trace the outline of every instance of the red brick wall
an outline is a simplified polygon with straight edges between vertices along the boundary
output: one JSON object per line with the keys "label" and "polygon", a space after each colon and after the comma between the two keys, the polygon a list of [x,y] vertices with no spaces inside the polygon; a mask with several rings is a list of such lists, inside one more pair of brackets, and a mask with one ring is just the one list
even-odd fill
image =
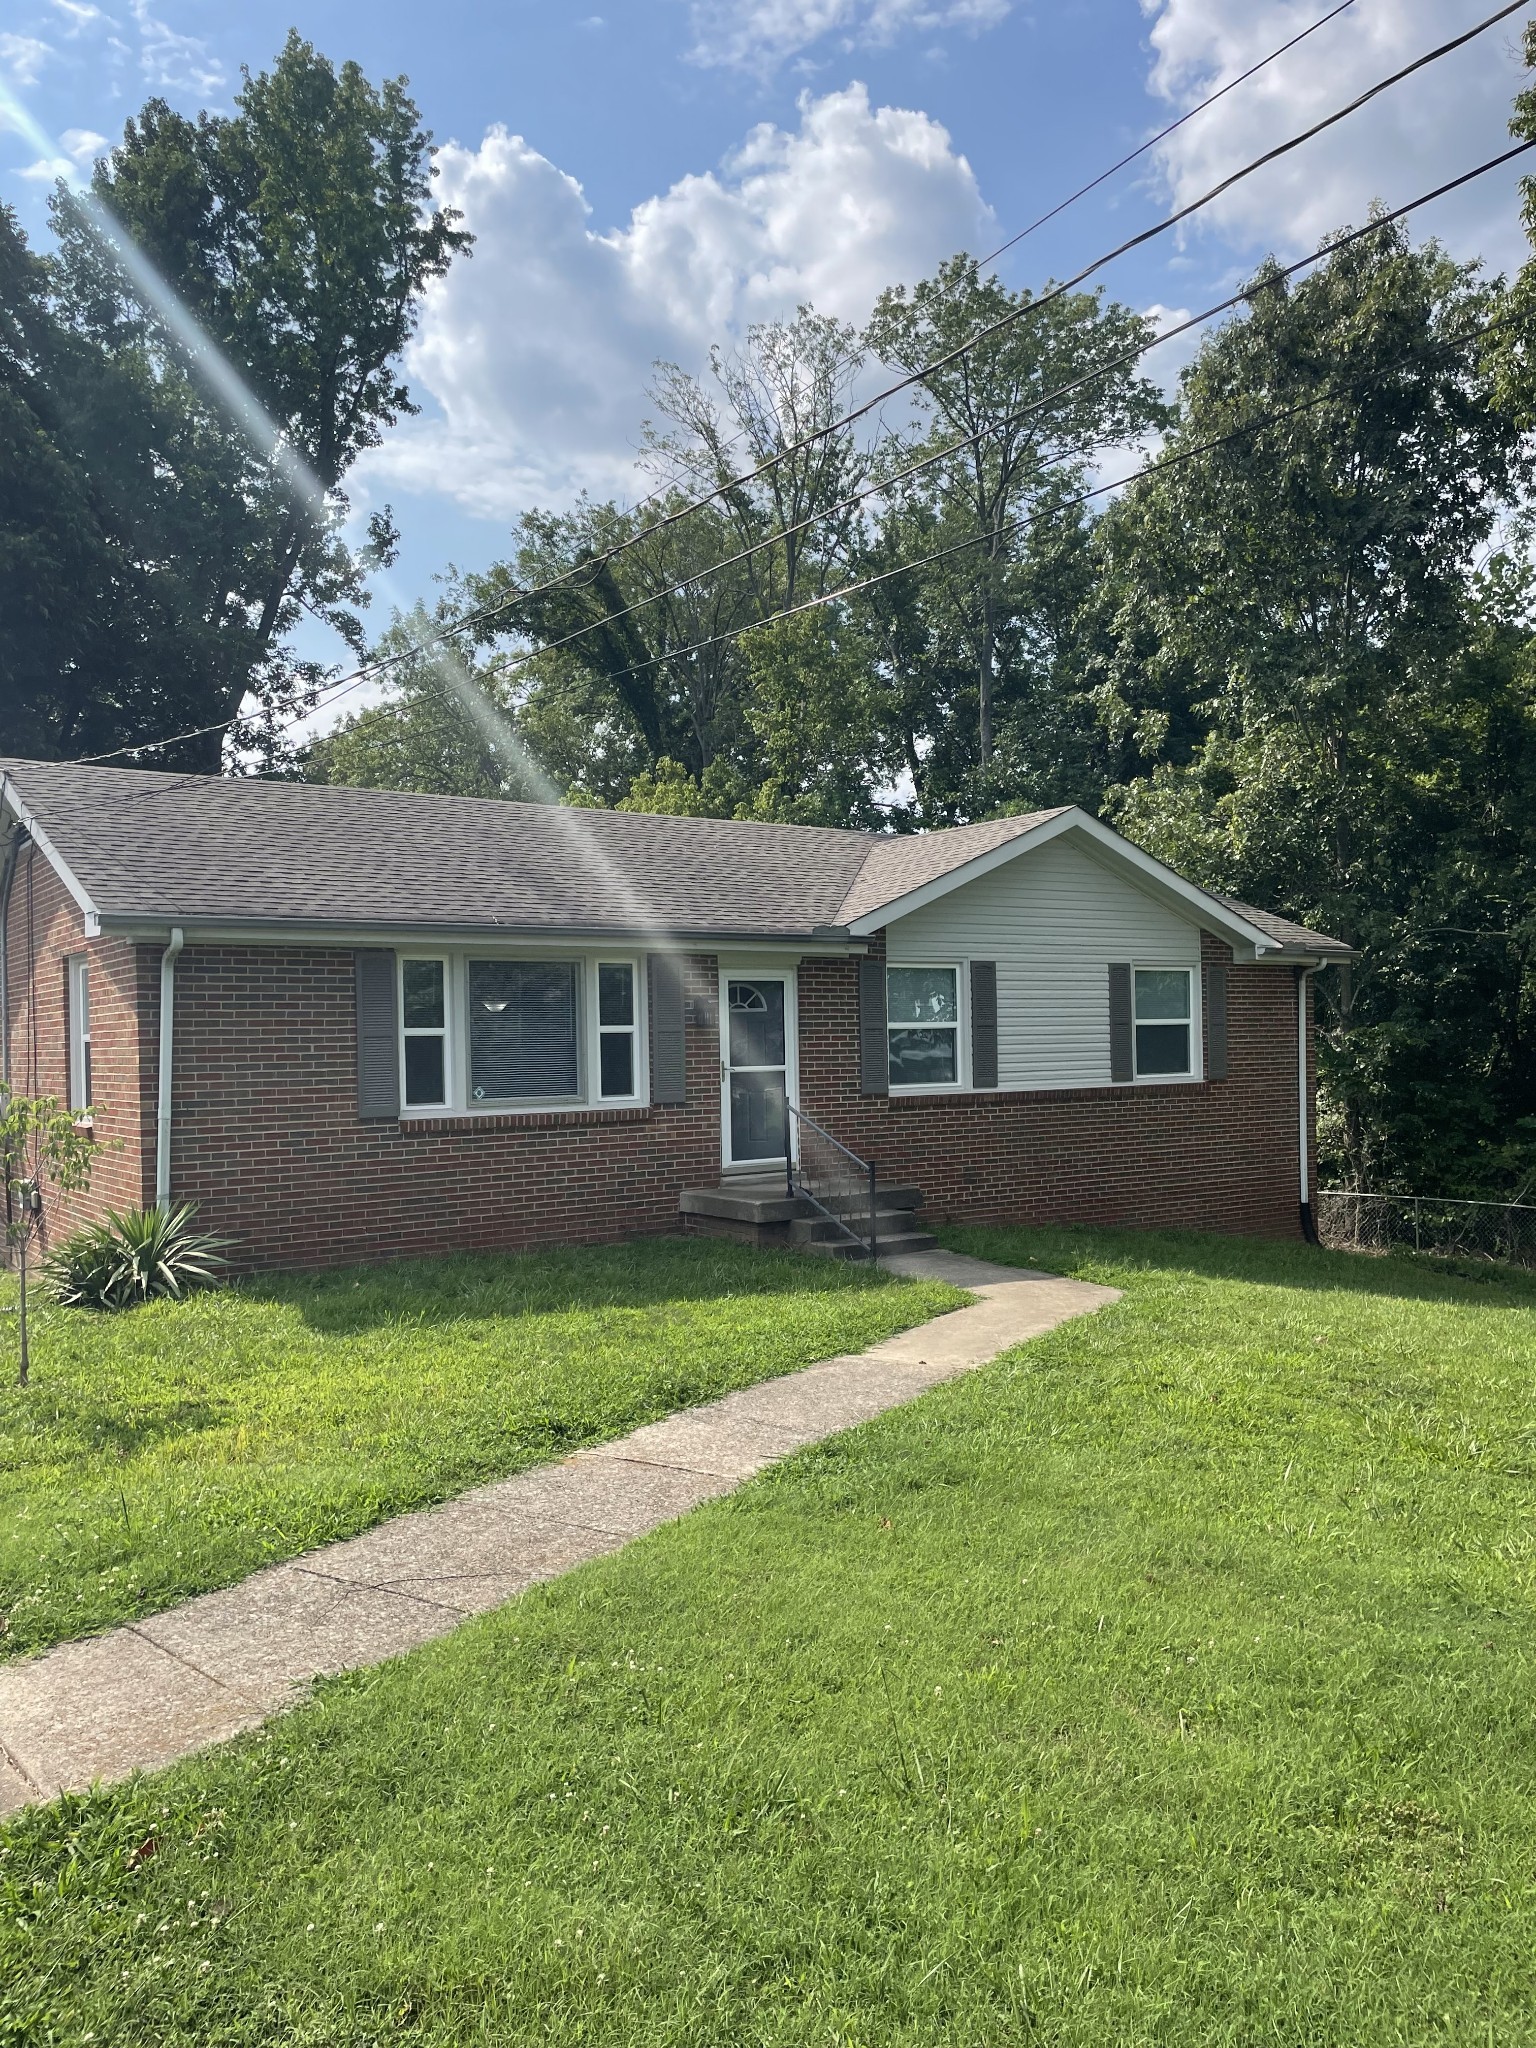
{"label": "red brick wall", "polygon": [[[435,1252],[609,1240],[678,1228],[678,1191],[717,1182],[720,1163],[716,961],[704,955],[688,961],[688,994],[704,1000],[688,1031],[688,1106],[363,1123],[356,1115],[354,964],[350,950],[189,946],[178,961],[172,1198],[198,1202],[203,1226],[235,1239],[241,1266],[319,1266]],[[857,1088],[857,962],[808,959],[799,970],[801,1091],[805,1109],[892,1179],[916,1182],[934,1219],[1170,1224],[1283,1236],[1298,1231],[1295,982],[1289,969],[1233,966],[1229,978],[1230,1079],[1220,1083],[929,1098],[864,1099]],[[79,914],[40,855],[32,864],[31,943],[39,971],[28,978],[26,852],[11,903],[11,1037],[16,1085],[31,1090],[32,990],[36,988],[37,1087],[67,1093],[64,956],[84,949],[91,959],[98,1132],[124,1143],[101,1157],[91,1198],[55,1213],[54,1224],[152,1197],[160,948],[84,938]],[[1226,962],[1229,950],[1207,939],[1206,958]]]}
{"label": "red brick wall", "polygon": [[[1299,1194],[1295,979],[1288,967],[1229,966],[1227,1081],[1024,1093],[985,1091],[940,1098],[861,1096],[857,1070],[857,969],[842,960],[803,961],[799,973],[801,1091],[806,1112],[877,1167],[882,1179],[919,1185],[930,1220],[1100,1223],[1190,1227],[1279,1237],[1299,1234]],[[1230,948],[1206,937],[1206,963],[1230,964]]]}
{"label": "red brick wall", "polygon": [[[678,1229],[679,1190],[719,1180],[718,1057],[713,1027],[688,1029],[689,1106],[369,1122],[357,1117],[354,964],[350,951],[187,947],[177,966],[172,1188],[175,1199],[198,1201],[202,1226],[236,1239],[241,1263],[253,1266],[324,1266],[454,1250],[602,1241]],[[687,993],[713,996],[713,960],[688,961]]]}
{"label": "red brick wall", "polygon": [[143,1007],[146,981],[152,992],[158,955],[116,939],[85,939],[83,915],[44,856],[30,843],[19,852],[7,920],[9,1082],[17,1094],[53,1096],[66,1105],[69,1097],[68,957],[83,953],[89,960],[95,1133],[100,1143],[88,1195],[51,1198],[45,1217],[45,1236],[112,1209],[130,1207],[152,1198],[155,1067],[154,1019]]}

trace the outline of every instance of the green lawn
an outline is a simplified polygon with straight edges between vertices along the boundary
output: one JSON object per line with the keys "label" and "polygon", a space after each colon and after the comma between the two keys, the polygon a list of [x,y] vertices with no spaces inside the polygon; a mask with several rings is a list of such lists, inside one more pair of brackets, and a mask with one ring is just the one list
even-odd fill
{"label": "green lawn", "polygon": [[742,1490],[390,1666],[327,1683],[312,1703],[258,1735],[139,1784],[22,1817],[0,1840],[0,2040],[277,2048],[543,2043],[624,2048],[977,2048],[1529,2043],[1536,2040],[1536,1289],[1396,1263],[1200,1238],[963,1233],[961,1245],[1122,1284],[1126,1301],[779,1467]]}
{"label": "green lawn", "polygon": [[[609,1249],[443,1260],[262,1281],[110,1316],[50,1307],[35,1321],[32,1387],[0,1389],[0,1653],[29,1650],[164,1606],[370,1524],[729,1390],[880,1339],[965,1298],[940,1286],[879,1282],[835,1262],[760,1253],[714,1240],[659,1239]],[[14,1339],[14,1317],[2,1318],[0,1340]]]}

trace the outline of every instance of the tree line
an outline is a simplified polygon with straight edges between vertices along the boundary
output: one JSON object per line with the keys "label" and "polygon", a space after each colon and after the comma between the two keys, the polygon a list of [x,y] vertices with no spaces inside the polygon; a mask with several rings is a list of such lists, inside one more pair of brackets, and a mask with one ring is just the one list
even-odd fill
{"label": "tree line", "polygon": [[[153,256],[322,482],[324,512],[297,502],[288,473],[254,453],[61,195],[53,254],[39,258],[0,215],[1,559],[23,597],[0,621],[5,750],[71,756],[241,715],[145,765],[244,765],[326,781],[903,832],[1077,802],[1201,883],[1332,931],[1359,949],[1352,971],[1319,976],[1325,1171],[1364,1186],[1517,1197],[1536,1187],[1536,657],[1529,514],[1536,393],[1531,267],[1508,283],[1385,220],[1297,276],[1266,263],[1167,395],[1152,379],[1148,321],[1098,292],[1013,291],[961,254],[913,287],[892,286],[860,330],[806,307],[715,352],[703,374],[658,364],[641,455],[645,498],[525,513],[504,559],[391,624],[370,650],[392,660],[388,696],[295,752],[281,726],[324,680],[287,642],[304,610],[330,619],[361,652],[367,561],[340,544],[347,467],[412,405],[397,364],[426,284],[469,250],[454,216],[431,203],[432,147],[401,80],[377,89],[294,39],[227,117],[188,122],[151,102],[95,176],[98,194]],[[855,425],[837,423],[892,373],[913,379],[902,400]],[[1536,134],[1536,94],[1524,93],[1511,126]],[[372,560],[393,550],[388,516],[374,522]]]}

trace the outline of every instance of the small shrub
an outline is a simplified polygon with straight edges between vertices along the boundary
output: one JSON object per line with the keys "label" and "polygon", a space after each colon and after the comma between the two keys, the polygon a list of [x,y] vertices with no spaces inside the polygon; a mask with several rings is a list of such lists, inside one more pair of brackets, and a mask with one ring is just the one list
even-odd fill
{"label": "small shrub", "polygon": [[44,1273],[57,1300],[65,1305],[116,1310],[159,1297],[180,1298],[193,1290],[215,1284],[225,1263],[221,1253],[228,1240],[194,1230],[195,1204],[173,1209],[152,1208],[109,1213],[104,1222],[80,1229],[49,1256]]}

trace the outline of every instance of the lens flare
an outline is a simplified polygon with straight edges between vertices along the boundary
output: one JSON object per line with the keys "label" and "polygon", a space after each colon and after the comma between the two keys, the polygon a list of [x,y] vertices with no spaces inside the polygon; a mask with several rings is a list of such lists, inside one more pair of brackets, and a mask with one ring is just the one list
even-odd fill
{"label": "lens flare", "polygon": [[[277,468],[318,527],[328,519],[331,510],[319,478],[219,346],[72,164],[62,179],[66,201],[116,266],[135,296],[157,320],[194,375],[251,447]],[[604,874],[634,930],[665,938],[663,923],[582,826],[580,813],[565,805],[562,794],[524,746],[513,725],[485,693],[456,649],[429,639],[416,622],[416,613],[385,573],[374,577],[421,657],[439,677],[494,752],[512,765],[520,781],[564,820],[578,857]],[[0,78],[0,128],[16,131],[46,160],[68,162],[65,154]]]}

